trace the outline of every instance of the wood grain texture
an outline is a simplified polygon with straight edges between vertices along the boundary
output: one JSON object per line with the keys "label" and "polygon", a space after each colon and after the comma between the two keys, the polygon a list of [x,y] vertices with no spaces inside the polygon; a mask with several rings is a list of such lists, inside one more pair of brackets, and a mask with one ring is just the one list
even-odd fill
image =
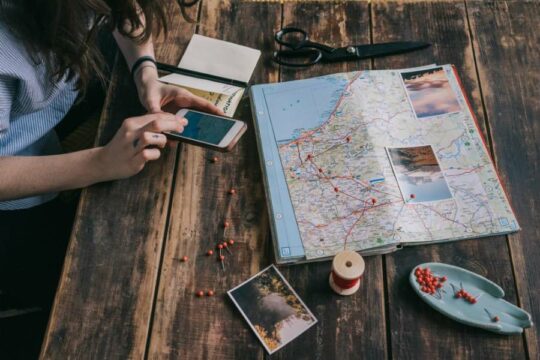
{"label": "wood grain texture", "polygon": [[[532,314],[535,324],[540,323],[540,267],[536,264],[540,256],[540,247],[537,242],[540,237],[540,228],[538,219],[540,215],[540,151],[539,147],[540,129],[540,55],[539,44],[540,2],[521,3],[511,2],[469,1],[467,5],[477,59],[478,71],[482,86],[489,123],[494,143],[496,163],[523,231],[508,236],[518,290],[520,305]],[[540,336],[536,326],[525,331],[529,359],[540,359],[539,349]]]}
{"label": "wood grain texture", "polygon": [[[509,253],[505,237],[500,236],[481,239],[460,241],[447,244],[422,246],[407,248],[385,257],[388,283],[391,333],[391,357],[402,359],[437,358],[524,358],[523,340],[520,336],[504,337],[459,324],[432,310],[415,294],[408,283],[408,274],[415,265],[427,261],[438,261],[464,267],[483,275],[501,285],[506,290],[506,300],[516,303],[516,295]],[[375,60],[376,69],[412,67],[433,63],[445,64],[450,63],[455,64],[468,94],[472,94],[473,109],[480,122],[484,122],[465,7],[463,3],[450,2],[424,3],[396,2],[382,3],[376,2],[372,7],[373,36],[374,42],[401,40],[424,40],[435,44],[430,48],[414,53]]]}
{"label": "wood grain texture", "polygon": [[[163,153],[160,161],[150,163],[143,172],[129,179],[95,185],[83,191],[59,287],[42,351],[42,358],[49,359],[69,358],[78,359],[141,359],[144,354],[153,300],[170,195],[176,151],[174,147]],[[101,146],[110,140],[125,118],[144,113],[123,58],[119,57],[115,66],[98,134],[98,142]],[[186,43],[194,29],[191,25],[181,24],[178,16],[171,29],[175,41],[182,40]],[[160,59],[171,62],[179,57],[175,53],[157,52]],[[176,10],[176,5],[171,1],[171,11]]]}
{"label": "wood grain texture", "polygon": [[[225,293],[271,263],[273,257],[270,246],[268,219],[260,166],[247,95],[241,103],[234,117],[246,121],[249,129],[232,152],[224,154],[189,145],[182,145],[173,196],[169,227],[149,348],[150,359],[253,359],[262,358],[264,349]],[[281,8],[279,4],[262,4],[243,2],[210,0],[203,3],[200,18],[200,34],[260,49],[263,53],[254,75],[253,82],[276,82],[278,73],[268,58],[273,44],[271,35],[281,24]],[[225,273],[217,260],[216,243],[231,238],[236,242],[231,248],[232,255],[223,249]],[[196,298],[195,291],[211,289],[217,294],[213,297]],[[205,256],[208,249],[214,249],[214,256]],[[223,223],[226,219],[232,225],[224,230]],[[238,191],[236,195],[227,194],[232,187]],[[218,163],[210,163],[213,156],[219,156]],[[185,255],[191,259],[187,262],[178,261]]]}
{"label": "wood grain texture", "polygon": [[[366,258],[365,274],[360,289],[354,296],[344,297],[335,294],[327,284],[331,265],[330,261],[297,265],[280,269],[318,319],[319,323],[277,353],[274,357],[280,359],[380,359],[386,357],[386,332],[384,300],[384,282],[381,256]],[[367,2],[353,3],[323,3],[307,4],[284,3],[284,25],[292,25],[306,30],[312,40],[334,46],[369,43],[370,39],[369,26],[369,6]],[[281,80],[285,81],[347,71],[366,69],[370,67],[371,61],[366,61],[318,65],[302,70],[282,67]]]}

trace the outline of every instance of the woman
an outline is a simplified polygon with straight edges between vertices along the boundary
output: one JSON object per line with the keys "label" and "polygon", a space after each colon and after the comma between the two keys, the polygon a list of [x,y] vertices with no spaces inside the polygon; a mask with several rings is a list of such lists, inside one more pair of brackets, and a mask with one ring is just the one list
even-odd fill
{"label": "woman", "polygon": [[[69,210],[55,197],[60,191],[88,186],[95,183],[129,177],[141,171],[147,162],[157,160],[167,141],[163,131],[182,131],[187,122],[173,114],[162,112],[162,107],[177,108],[187,107],[218,114],[223,113],[210,103],[180,88],[159,83],[155,64],[151,30],[166,30],[165,14],[162,0],[46,0],[0,0],[0,294],[6,295],[22,306],[39,306],[47,312],[53,297],[69,227]],[[100,29],[110,29],[130,69],[142,104],[149,113],[126,119],[111,141],[106,146],[70,153],[63,153],[54,129],[78,99],[83,98],[87,87],[94,76],[103,77],[103,59],[96,44],[96,36]],[[0,333],[0,338],[6,339],[5,334]]]}

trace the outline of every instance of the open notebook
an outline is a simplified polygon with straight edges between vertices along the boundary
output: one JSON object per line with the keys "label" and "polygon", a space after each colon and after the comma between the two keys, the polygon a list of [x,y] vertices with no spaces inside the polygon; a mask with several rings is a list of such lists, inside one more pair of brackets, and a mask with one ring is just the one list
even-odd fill
{"label": "open notebook", "polygon": [[448,241],[506,233],[517,231],[519,227],[486,148],[454,68],[450,65],[432,66],[413,69],[351,72],[289,82],[252,86],[250,93],[267,194],[277,263],[290,263],[325,259],[344,249],[359,251],[365,255],[389,252],[403,246]]}
{"label": "open notebook", "polygon": [[[260,56],[260,51],[255,49],[224,41],[195,34],[192,38],[177,68],[185,70],[185,74],[172,73],[160,78],[160,81],[180,86],[199,96],[208,100],[223,110],[227,116],[232,117],[243,95]],[[205,78],[204,75],[211,75]]]}

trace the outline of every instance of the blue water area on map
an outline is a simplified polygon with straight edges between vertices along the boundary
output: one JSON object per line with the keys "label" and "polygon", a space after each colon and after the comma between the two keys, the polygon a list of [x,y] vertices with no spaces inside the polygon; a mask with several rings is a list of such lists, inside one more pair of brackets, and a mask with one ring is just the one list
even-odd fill
{"label": "blue water area on map", "polygon": [[349,80],[344,77],[322,77],[308,80],[280,83],[279,86],[268,86],[263,89],[267,106],[268,107],[275,137],[278,142],[287,142],[294,139],[303,131],[315,128],[319,126],[328,119]]}

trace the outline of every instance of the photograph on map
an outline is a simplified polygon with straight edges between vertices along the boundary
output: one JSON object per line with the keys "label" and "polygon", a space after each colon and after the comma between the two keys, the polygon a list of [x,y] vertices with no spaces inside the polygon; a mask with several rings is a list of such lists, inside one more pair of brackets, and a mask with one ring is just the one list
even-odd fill
{"label": "photograph on map", "polygon": [[318,321],[279,272],[275,266],[271,265],[243,283],[228,292],[229,295],[249,325],[263,344],[267,351],[271,354],[279,349],[300,335]]}
{"label": "photograph on map", "polygon": [[455,93],[451,87],[443,67],[432,68],[409,72],[402,72],[401,74],[408,98],[417,118],[427,118],[461,111],[461,109]]}
{"label": "photograph on map", "polygon": [[405,201],[409,203],[417,203],[428,202],[451,199],[452,195],[433,149],[431,145],[423,145],[425,146],[386,148],[395,175],[397,179],[400,190]]}

